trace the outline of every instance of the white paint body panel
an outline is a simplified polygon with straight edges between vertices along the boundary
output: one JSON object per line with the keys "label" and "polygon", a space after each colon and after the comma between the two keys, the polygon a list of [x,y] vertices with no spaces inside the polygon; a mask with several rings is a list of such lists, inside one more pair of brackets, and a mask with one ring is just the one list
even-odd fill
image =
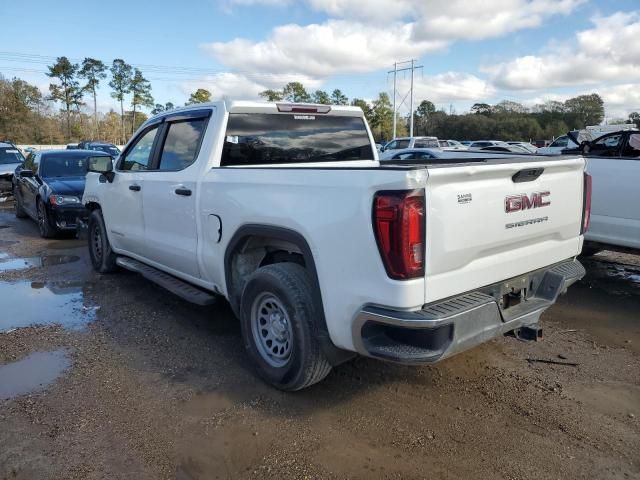
{"label": "white paint body panel", "polygon": [[612,157],[588,157],[587,162],[587,171],[592,177],[592,196],[591,225],[585,235],[585,239],[611,245],[637,249],[640,249],[640,159]]}
{"label": "white paint body panel", "polygon": [[[352,322],[364,304],[375,304],[401,310],[419,310],[425,303],[468,291],[576,256],[580,251],[582,239],[580,232],[584,159],[576,158],[493,165],[459,165],[433,168],[381,169],[374,147],[374,159],[367,161],[260,167],[219,167],[229,111],[242,113],[265,112],[276,113],[274,105],[249,102],[225,104],[221,102],[209,106],[214,109],[196,162],[188,169],[175,173],[144,196],[144,220],[152,219],[143,236],[167,236],[162,245],[144,246],[133,252],[116,245],[112,224],[123,223],[119,209],[126,208],[126,202],[106,193],[118,183],[99,183],[97,174],[88,174],[84,202],[93,201],[102,205],[108,232],[116,252],[126,254],[202,287],[228,296],[224,267],[224,254],[233,235],[242,225],[257,224],[282,227],[296,231],[306,239],[314,258],[329,333],[334,345],[353,351]],[[407,281],[392,281],[386,274],[377,246],[372,225],[372,202],[377,190],[426,189],[426,277]],[[506,231],[507,215],[504,210],[504,197],[512,193],[529,193],[540,190],[551,190],[551,206],[539,209],[551,219],[547,223]],[[162,208],[163,196],[178,183],[193,189],[193,205]],[[525,184],[513,184],[510,175],[530,166],[545,167],[545,172],[539,180]],[[362,116],[361,110],[349,107],[333,107],[331,114]],[[472,204],[458,205],[457,194],[472,193]],[[161,252],[184,241],[174,252]],[[537,210],[531,210],[529,216],[538,216]],[[517,222],[519,215],[511,214]]]}

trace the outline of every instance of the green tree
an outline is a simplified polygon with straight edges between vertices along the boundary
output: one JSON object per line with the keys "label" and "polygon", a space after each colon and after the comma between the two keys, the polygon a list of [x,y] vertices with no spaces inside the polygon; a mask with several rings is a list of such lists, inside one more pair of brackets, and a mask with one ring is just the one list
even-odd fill
{"label": "green tree", "polygon": [[487,115],[491,114],[492,110],[491,106],[489,104],[483,103],[475,103],[471,108],[471,112],[475,114],[483,115]]}
{"label": "green tree", "polygon": [[371,125],[373,118],[373,111],[371,107],[365,100],[361,99],[354,98],[351,102],[352,106],[360,107],[362,110],[369,125]]}
{"label": "green tree", "polygon": [[106,72],[107,68],[103,62],[99,60],[91,58],[85,58],[82,63],[82,67],[78,73],[78,76],[86,80],[86,84],[82,87],[83,91],[90,93],[93,97],[94,115],[94,136],[99,138],[97,108],[97,89],[101,80],[104,80],[107,76]]}
{"label": "green tree", "polygon": [[330,97],[326,91],[322,90],[316,90],[313,95],[313,102],[319,104],[325,104],[327,105],[332,103]]}
{"label": "green tree", "polygon": [[136,107],[154,107],[154,102],[151,93],[151,87],[150,82],[146,79],[138,68],[135,68],[133,76],[130,83],[130,87],[132,95],[132,100],[131,104],[132,108],[132,134],[135,130],[136,124]]}
{"label": "green tree", "polygon": [[206,103],[211,101],[211,92],[205,89],[198,88],[195,92],[191,94],[188,101],[186,105],[201,103]]}
{"label": "green tree", "polygon": [[390,140],[393,136],[393,109],[388,94],[384,92],[381,92],[376,100],[372,101],[372,113],[371,126],[374,136],[377,140]]}
{"label": "green tree", "polygon": [[332,92],[331,96],[331,100],[333,104],[338,105],[348,105],[349,101],[348,97],[342,93],[341,89],[336,89]]}
{"label": "green tree", "polygon": [[160,104],[155,104],[154,108],[151,110],[151,114],[153,115],[174,109],[175,107],[173,103],[171,102],[166,102],[164,105]]}
{"label": "green tree", "polygon": [[124,102],[125,96],[131,92],[132,67],[123,60],[121,59],[114,59],[110,69],[112,78],[108,85],[113,89],[111,96],[120,102],[121,138],[119,143],[124,143],[126,138],[125,134],[124,117]]}
{"label": "green tree", "polygon": [[311,97],[306,90],[302,83],[298,82],[291,82],[284,86],[283,93],[283,99],[295,103],[311,103]]}
{"label": "green tree", "polygon": [[423,100],[418,106],[415,112],[414,117],[414,121],[415,131],[417,135],[428,135],[428,123],[430,116],[434,114],[436,111],[435,105],[431,101],[427,100]]}
{"label": "green tree", "polygon": [[268,89],[259,93],[259,96],[270,102],[282,101],[283,99],[283,92],[279,90]]}
{"label": "green tree", "polygon": [[597,93],[586,95],[582,95],[566,100],[564,104],[567,113],[566,117],[570,127],[580,129],[584,128],[588,125],[596,125],[601,123],[604,118],[604,103],[601,97]]}
{"label": "green tree", "polygon": [[80,91],[79,83],[76,79],[76,74],[79,68],[77,64],[72,64],[66,56],[56,58],[56,63],[48,68],[47,76],[58,80],[60,84],[50,84],[49,88],[52,100],[62,102],[65,109],[67,142],[71,136],[70,114],[71,116],[71,106],[77,102],[78,95]]}

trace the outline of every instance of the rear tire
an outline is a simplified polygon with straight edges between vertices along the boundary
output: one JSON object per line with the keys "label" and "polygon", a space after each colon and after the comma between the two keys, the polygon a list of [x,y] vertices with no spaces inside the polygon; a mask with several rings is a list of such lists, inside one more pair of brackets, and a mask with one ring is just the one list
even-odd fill
{"label": "rear tire", "polygon": [[324,379],[331,370],[331,366],[324,355],[318,340],[319,334],[316,324],[318,313],[312,294],[312,287],[306,270],[300,265],[292,263],[277,263],[260,268],[251,275],[244,288],[241,299],[240,314],[243,341],[246,351],[257,367],[258,374],[267,382],[279,389],[287,391],[293,391],[305,388]]}
{"label": "rear tire", "polygon": [[37,221],[40,234],[41,237],[47,239],[52,238],[56,236],[58,232],[57,228],[51,224],[48,214],[46,206],[43,201],[39,199],[36,204],[37,212]]}
{"label": "rear tire", "polygon": [[91,260],[93,267],[97,272],[104,273],[111,273],[117,269],[116,260],[116,255],[112,250],[108,239],[105,225],[101,210],[97,209],[92,211],[89,218],[88,233],[88,247]]}
{"label": "rear tire", "polygon": [[25,218],[28,216],[22,205],[22,201],[18,193],[18,191],[14,188],[13,192],[14,200],[14,211],[16,218]]}

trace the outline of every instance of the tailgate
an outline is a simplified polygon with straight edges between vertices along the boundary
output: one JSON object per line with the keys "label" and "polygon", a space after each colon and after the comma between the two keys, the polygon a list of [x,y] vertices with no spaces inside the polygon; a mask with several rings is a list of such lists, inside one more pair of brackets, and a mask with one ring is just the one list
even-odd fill
{"label": "tailgate", "polygon": [[577,255],[580,251],[582,239],[580,235],[583,203],[583,181],[584,159],[579,157],[552,160],[457,166],[430,167],[426,192],[426,256],[425,303],[430,302],[475,289],[553,264]]}

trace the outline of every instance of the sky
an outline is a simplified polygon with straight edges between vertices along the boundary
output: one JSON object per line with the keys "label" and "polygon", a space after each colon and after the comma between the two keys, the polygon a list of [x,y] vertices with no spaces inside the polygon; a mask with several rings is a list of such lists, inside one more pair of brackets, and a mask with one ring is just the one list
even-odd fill
{"label": "sky", "polygon": [[[493,103],[506,99],[530,105],[595,92],[603,96],[607,122],[640,109],[640,0],[163,0],[59,0],[1,0],[4,27],[0,31],[0,75],[23,78],[48,92],[47,67],[63,54],[76,63],[89,56],[109,63],[118,57],[139,68],[152,85],[155,102],[182,105],[196,88],[210,89],[214,99],[257,99],[261,90],[280,87],[290,81],[301,81],[309,91],[341,89],[349,98],[375,99],[379,92],[393,93],[393,63],[416,59],[414,103],[427,99],[446,111],[465,112],[476,102]],[[410,72],[398,73],[398,101],[401,111],[408,112],[408,98]],[[98,101],[100,110],[119,109],[111,95],[106,80],[100,87]]]}

